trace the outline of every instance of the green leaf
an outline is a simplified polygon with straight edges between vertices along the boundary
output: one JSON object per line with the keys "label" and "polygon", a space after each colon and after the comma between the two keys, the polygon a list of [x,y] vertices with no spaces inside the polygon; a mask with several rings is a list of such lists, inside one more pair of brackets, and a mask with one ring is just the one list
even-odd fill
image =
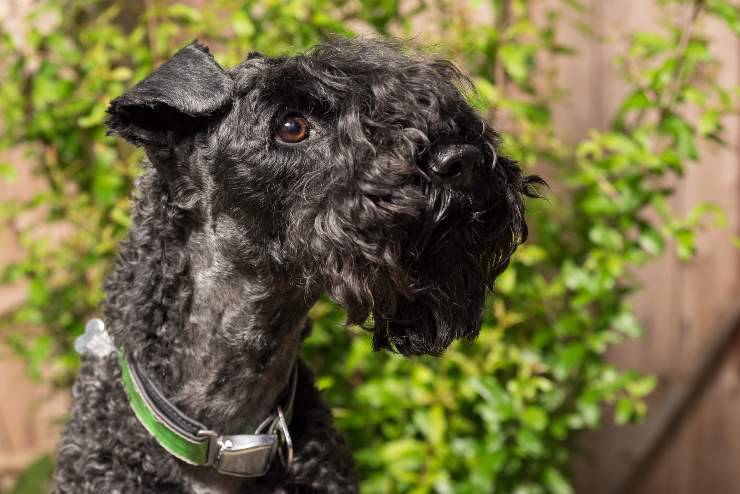
{"label": "green leaf", "polygon": [[651,228],[647,228],[642,230],[638,239],[639,245],[644,251],[653,256],[657,256],[663,252],[665,248],[665,242],[661,234],[656,230]]}
{"label": "green leaf", "polygon": [[573,488],[560,471],[552,467],[546,469],[544,477],[544,484],[548,490],[549,493],[556,494],[574,494]]}
{"label": "green leaf", "polygon": [[490,81],[484,78],[477,78],[475,81],[475,90],[466,94],[467,99],[471,105],[480,111],[484,111],[490,108],[498,98],[498,91]]}
{"label": "green leaf", "polygon": [[255,31],[255,27],[250,18],[245,12],[239,10],[231,18],[234,31],[238,36],[249,38],[254,35]]}
{"label": "green leaf", "polygon": [[627,386],[627,390],[636,398],[643,398],[650,394],[654,390],[657,385],[657,378],[654,376],[642,376],[630,382]]}
{"label": "green leaf", "polygon": [[394,470],[398,472],[417,469],[422,465],[425,454],[425,449],[424,444],[416,440],[408,438],[396,439],[385,444],[380,451],[380,455],[387,464],[394,465]]}
{"label": "green leaf", "polygon": [[740,6],[734,5],[728,0],[708,0],[707,7],[710,12],[724,20],[730,28],[736,35],[740,36]]}
{"label": "green leaf", "polygon": [[637,110],[642,110],[651,107],[653,104],[643,89],[640,88],[628,96],[624,101],[617,114],[615,124],[617,128],[623,128],[625,124],[624,119],[630,112]]}
{"label": "green leaf", "polygon": [[673,233],[677,243],[677,250],[678,256],[681,260],[686,261],[693,257],[695,250],[695,231],[684,228],[680,228]]}
{"label": "green leaf", "polygon": [[95,105],[92,109],[89,114],[83,116],[78,119],[78,125],[82,128],[89,128],[103,123],[105,119],[106,115],[106,108],[101,105]]}
{"label": "green leaf", "polygon": [[700,135],[705,137],[715,133],[719,130],[720,126],[720,115],[718,111],[714,110],[710,110],[702,114],[698,126],[698,131]]}
{"label": "green leaf", "polygon": [[15,181],[17,177],[17,173],[15,168],[9,163],[5,162],[0,162],[0,179],[2,179],[8,183],[11,183]]}
{"label": "green leaf", "polygon": [[628,336],[633,337],[640,337],[643,333],[642,327],[632,312],[621,312],[618,316],[613,319],[612,323],[614,328]]}
{"label": "green leaf", "polygon": [[580,366],[586,354],[586,349],[583,343],[578,342],[574,342],[566,345],[560,352],[558,359],[561,365],[563,365],[566,370],[570,371],[575,369]]}
{"label": "green leaf", "polygon": [[677,151],[684,157],[694,160],[698,159],[698,151],[696,147],[694,136],[694,131],[690,124],[684,119],[676,115],[670,115],[664,119],[661,125],[661,130],[672,137],[677,147]]}
{"label": "green leaf", "polygon": [[113,69],[110,73],[110,79],[117,81],[130,81],[133,77],[133,71],[129,67],[125,67],[117,67]]}
{"label": "green leaf", "polygon": [[29,301],[36,306],[44,306],[48,304],[50,297],[50,291],[45,280],[41,278],[34,278],[29,284],[28,295],[29,293]]}
{"label": "green leaf", "polygon": [[52,457],[48,455],[44,455],[37,459],[22,472],[9,494],[45,494],[49,492],[51,487],[51,479],[54,468]]}
{"label": "green leaf", "polygon": [[633,400],[626,398],[621,398],[617,403],[615,411],[615,422],[619,425],[624,425],[628,423],[633,419],[635,412],[635,406]]}
{"label": "green leaf", "polygon": [[588,396],[584,396],[578,401],[577,406],[578,418],[580,423],[578,428],[580,428],[584,425],[591,428],[596,428],[599,424],[601,417],[601,409],[598,402],[598,397]]}
{"label": "green leaf", "polygon": [[509,294],[513,292],[515,286],[516,280],[516,269],[512,267],[505,271],[497,278],[496,283],[496,288],[499,293],[505,294]]}
{"label": "green leaf", "polygon": [[570,260],[566,260],[562,266],[561,273],[565,281],[565,285],[571,290],[576,290],[578,289],[588,282],[589,276],[582,268],[578,267]]}
{"label": "green leaf", "polygon": [[633,56],[638,56],[642,54],[649,56],[654,56],[675,46],[671,40],[660,34],[653,32],[638,32],[633,35],[633,38],[631,51]]}
{"label": "green leaf", "polygon": [[632,93],[624,102],[620,111],[620,112],[624,112],[637,109],[644,109],[650,107],[652,104],[651,100],[648,97],[644,90],[640,89]]}
{"label": "green leaf", "polygon": [[522,422],[526,425],[538,431],[542,431],[546,427],[548,422],[548,418],[546,412],[540,408],[534,407],[526,407],[522,414]]}
{"label": "green leaf", "polygon": [[615,250],[621,250],[623,243],[622,235],[616,229],[607,227],[606,225],[596,224],[589,232],[589,238],[594,244]]}
{"label": "green leaf", "polygon": [[543,456],[546,451],[544,443],[544,437],[527,428],[522,428],[517,431],[516,438],[516,442],[521,454],[525,457],[535,458]]}
{"label": "green leaf", "polygon": [[193,7],[187,5],[181,4],[176,4],[168,7],[167,12],[170,16],[193,23],[198,23],[202,21],[203,17],[199,10]]}
{"label": "green leaf", "polygon": [[506,71],[511,77],[515,81],[519,83],[525,83],[529,74],[529,69],[532,64],[531,53],[527,47],[522,45],[506,44],[499,49],[499,54]]}

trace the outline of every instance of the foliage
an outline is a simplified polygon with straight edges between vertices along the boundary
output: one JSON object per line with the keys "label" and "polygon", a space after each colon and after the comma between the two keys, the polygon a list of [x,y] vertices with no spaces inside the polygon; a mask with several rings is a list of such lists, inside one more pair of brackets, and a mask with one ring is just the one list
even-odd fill
{"label": "foliage", "polygon": [[[655,0],[665,20],[661,30],[632,33],[617,61],[627,92],[608,129],[593,130],[578,142],[562,144],[555,133],[551,109],[564,92],[556,86],[556,64],[577,51],[559,42],[558,31],[566,20],[586,29],[585,9],[578,0],[551,2],[517,0],[405,2],[399,0],[213,1],[209,10],[149,1],[144,16],[124,9],[125,2],[40,0],[26,40],[0,33],[0,65],[7,80],[0,87],[0,111],[5,117],[0,147],[23,147],[45,187],[29,201],[4,201],[0,207],[0,217],[25,249],[25,257],[4,271],[2,282],[27,282],[28,301],[3,319],[5,338],[36,376],[51,366],[56,385],[69,386],[78,363],[71,344],[101,300],[100,286],[128,224],[129,194],[142,154],[104,134],[105,105],[191,38],[199,37],[211,43],[220,62],[232,66],[251,49],[273,54],[301,50],[333,32],[352,34],[359,30],[410,37],[423,28],[445,43],[434,48],[455,59],[471,76],[478,90],[469,98],[505,132],[507,150],[528,169],[537,166],[555,186],[547,202],[530,203],[529,220],[535,238],[518,252],[511,267],[499,279],[479,341],[456,343],[443,358],[406,360],[386,353],[372,354],[366,335],[342,329],[342,315],[330,302],[322,301],[311,311],[316,325],[303,353],[317,372],[340,427],[355,450],[365,493],[572,493],[567,469],[576,432],[600,426],[604,404],[612,404],[618,424],[640,419],[646,411],[643,399],[655,385],[654,378],[616,369],[604,359],[608,346],[642,333],[627,299],[639,287],[633,269],[663,254],[672,239],[682,260],[692,257],[694,235],[710,215],[721,217],[713,206],[701,205],[685,218],[676,217],[669,208],[673,179],[700,156],[699,141],[722,143],[723,119],[736,110],[737,94],[713,81],[719,66],[701,22],[713,16],[740,36],[740,10],[729,0]],[[13,181],[14,165],[0,163],[0,173]],[[37,225],[53,225],[61,234],[53,238]],[[12,332],[19,325],[42,328],[37,332]],[[493,20],[481,21],[481,10],[493,12]]]}
{"label": "foliage", "polygon": [[35,494],[48,493],[50,490],[50,479],[53,472],[54,464],[53,459],[48,455],[43,455],[32,463],[26,469],[17,480],[14,487],[8,494]]}

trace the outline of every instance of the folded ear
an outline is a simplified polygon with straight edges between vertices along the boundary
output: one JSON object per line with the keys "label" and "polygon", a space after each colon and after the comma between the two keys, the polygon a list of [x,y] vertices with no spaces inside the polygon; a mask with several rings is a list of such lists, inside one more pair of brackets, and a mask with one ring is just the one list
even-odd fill
{"label": "folded ear", "polygon": [[231,104],[233,81],[210,54],[206,46],[194,42],[184,48],[126,93],[112,101],[108,109],[107,125],[109,134],[119,135],[135,145],[147,146],[167,143],[169,132],[189,132],[203,124],[207,119],[221,113]]}

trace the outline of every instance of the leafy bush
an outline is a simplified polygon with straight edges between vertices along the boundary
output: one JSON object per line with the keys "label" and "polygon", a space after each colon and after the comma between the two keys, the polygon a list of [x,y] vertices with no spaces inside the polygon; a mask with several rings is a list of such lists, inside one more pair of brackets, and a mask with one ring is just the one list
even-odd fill
{"label": "leafy bush", "polygon": [[[341,429],[353,447],[363,479],[363,493],[571,493],[568,465],[576,432],[600,426],[604,404],[613,404],[618,424],[640,419],[645,412],[644,399],[656,380],[614,368],[604,358],[608,346],[642,333],[627,299],[638,288],[634,268],[663,254],[672,238],[681,259],[691,258],[695,232],[716,208],[704,204],[682,219],[670,212],[671,178],[699,159],[698,140],[712,140],[722,145],[722,119],[737,108],[737,94],[711,79],[720,64],[710,50],[711,40],[700,30],[703,17],[715,16],[740,36],[740,10],[728,0],[655,1],[668,20],[659,31],[632,33],[617,63],[629,91],[607,130],[594,130],[580,142],[562,144],[555,133],[551,111],[562,92],[555,84],[557,62],[577,52],[558,41],[558,30],[566,17],[583,25],[586,11],[579,1],[568,0],[550,7],[534,0],[493,0],[485,5],[444,0],[416,4],[397,0],[217,1],[208,10],[151,2],[145,13],[129,12],[122,1],[40,0],[26,39],[0,34],[0,66],[7,79],[0,87],[0,111],[5,117],[0,146],[24,148],[46,188],[28,202],[6,201],[0,207],[0,215],[25,249],[25,258],[4,270],[2,282],[27,281],[28,301],[3,319],[6,339],[36,376],[51,365],[55,384],[68,387],[78,365],[71,343],[101,301],[100,285],[128,225],[129,194],[142,154],[105,135],[103,124],[107,103],[145,75],[187,41],[196,37],[209,41],[222,64],[236,64],[250,49],[272,54],[301,50],[334,32],[352,34],[358,30],[412,37],[421,26],[443,43],[435,46],[469,72],[478,90],[469,98],[505,132],[507,151],[529,168],[537,166],[555,186],[547,202],[529,203],[529,219],[535,239],[519,250],[511,267],[500,278],[479,340],[455,344],[443,358],[405,360],[387,353],[373,354],[366,334],[342,328],[342,314],[326,300],[311,311],[316,325],[303,353],[317,372]],[[63,233],[52,241],[34,226],[56,224]],[[34,334],[12,332],[18,324],[42,328]],[[0,172],[12,181],[15,165],[5,162]],[[480,9],[493,11],[493,21],[481,21]]]}

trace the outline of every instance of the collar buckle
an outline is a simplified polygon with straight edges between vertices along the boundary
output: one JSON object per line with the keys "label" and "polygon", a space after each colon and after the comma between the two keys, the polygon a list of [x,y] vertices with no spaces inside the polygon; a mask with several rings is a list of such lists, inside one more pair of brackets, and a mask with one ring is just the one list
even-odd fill
{"label": "collar buckle", "polygon": [[274,434],[251,434],[247,435],[234,435],[222,436],[217,439],[216,457],[212,466],[220,473],[233,476],[246,477],[258,477],[266,474],[278,448],[278,437]]}
{"label": "collar buckle", "polygon": [[[209,442],[208,465],[213,467],[220,473],[233,476],[244,477],[258,477],[266,474],[274,458],[277,453],[286,469],[290,467],[293,461],[293,445],[286,418],[281,406],[277,406],[275,418],[266,421],[255,434],[221,436],[210,430],[199,431],[199,436],[207,437]],[[259,433],[265,429],[265,433]],[[268,428],[263,426],[269,424]]]}
{"label": "collar buckle", "polygon": [[202,437],[207,438],[208,442],[208,453],[206,462],[203,466],[214,466],[219,454],[219,437],[217,433],[211,430],[199,430],[198,433],[198,437]]}

